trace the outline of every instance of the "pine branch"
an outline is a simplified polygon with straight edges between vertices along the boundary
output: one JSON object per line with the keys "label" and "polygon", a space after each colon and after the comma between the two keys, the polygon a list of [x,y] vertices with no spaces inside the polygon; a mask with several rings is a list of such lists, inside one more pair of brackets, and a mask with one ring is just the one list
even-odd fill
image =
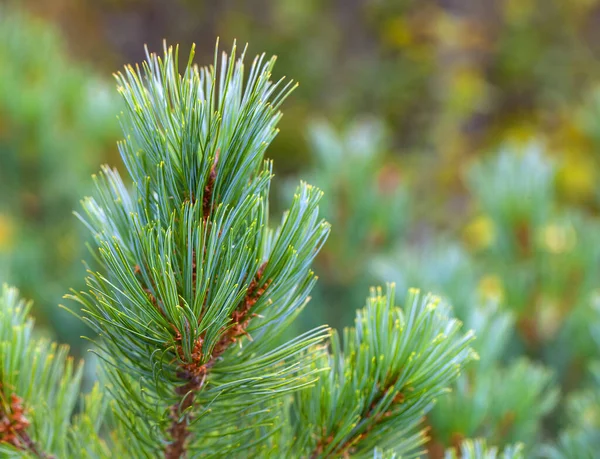
{"label": "pine branch", "polygon": [[[242,58],[235,59],[235,45],[231,57],[224,56],[211,67],[199,69],[192,64],[193,49],[184,72],[179,75],[177,51],[166,47],[162,58],[150,53],[142,67],[128,67],[116,77],[127,108],[121,119],[126,138],[118,147],[135,187],[130,193],[116,171],[105,167],[96,179],[97,197],[84,200],[84,221],[95,237],[102,269],[88,277],[89,292],[72,295],[84,306],[84,319],[101,335],[99,355],[108,363],[107,374],[116,401],[117,419],[137,437],[138,443],[149,454],[175,458],[193,454],[232,453],[242,447],[239,442],[226,442],[224,433],[235,428],[251,432],[242,426],[244,415],[259,424],[273,423],[273,414],[266,407],[315,378],[310,367],[328,330],[324,326],[276,348],[275,341],[303,307],[316,278],[309,267],[328,234],[329,226],[318,217],[321,192],[302,182],[278,229],[269,228],[268,195],[273,166],[263,158],[265,149],[274,137],[280,114],[277,109],[293,86],[269,81],[274,59],[256,58],[246,78]],[[141,421],[147,428],[133,428]]]}
{"label": "pine branch", "polygon": [[297,456],[314,458],[345,457],[365,457],[372,454],[374,448],[390,449],[404,457],[413,457],[425,440],[421,424],[424,415],[430,408],[435,398],[447,391],[465,363],[473,357],[469,344],[473,334],[460,335],[460,322],[449,318],[446,306],[434,297],[421,297],[417,290],[408,294],[405,311],[393,306],[394,290],[392,286],[385,296],[380,290],[373,290],[365,308],[357,314],[355,329],[345,329],[343,337],[344,353],[336,333],[332,338],[331,355],[322,357],[316,364],[331,367],[331,371],[322,375],[316,385],[301,392],[296,398],[295,408],[298,412],[295,443],[291,447]]}
{"label": "pine branch", "polygon": [[84,409],[73,419],[76,404],[80,397],[80,385],[82,373],[82,365],[75,366],[68,354],[68,348],[33,337],[33,320],[29,317],[30,305],[20,299],[17,290],[3,286],[0,297],[0,456],[10,457],[16,454],[45,459],[79,456],[72,453],[82,447],[73,443],[77,431],[85,431],[85,443],[88,449],[105,452],[104,445],[98,434],[104,403],[100,391],[96,390],[84,397],[93,406],[95,410]]}

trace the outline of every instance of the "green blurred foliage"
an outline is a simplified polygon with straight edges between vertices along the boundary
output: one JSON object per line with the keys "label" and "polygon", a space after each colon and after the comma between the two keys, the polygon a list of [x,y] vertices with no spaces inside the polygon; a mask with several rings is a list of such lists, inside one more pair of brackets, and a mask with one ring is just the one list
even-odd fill
{"label": "green blurred foliage", "polygon": [[113,150],[116,137],[116,99],[105,83],[88,70],[75,63],[66,55],[64,44],[55,30],[44,23],[8,9],[0,7],[0,150],[0,273],[3,280],[19,286],[28,297],[34,299],[44,317],[63,341],[75,342],[81,332],[81,326],[65,312],[59,312],[57,306],[68,289],[82,286],[84,249],[82,236],[72,214],[80,199],[90,188],[90,174],[96,170],[108,151]]}
{"label": "green blurred foliage", "polygon": [[[308,127],[309,151],[315,156],[314,168],[301,174],[301,179],[322,189],[327,197],[320,205],[322,214],[332,224],[332,232],[325,247],[317,257],[316,266],[320,279],[313,291],[314,302],[319,305],[307,319],[306,327],[312,327],[324,322],[338,326],[349,323],[355,312],[364,300],[363,295],[376,280],[364,263],[377,254],[386,253],[405,232],[408,221],[409,199],[398,167],[386,160],[390,138],[382,123],[372,119],[355,120],[341,131],[323,120],[311,122]],[[300,177],[289,181],[288,194],[290,198]]]}

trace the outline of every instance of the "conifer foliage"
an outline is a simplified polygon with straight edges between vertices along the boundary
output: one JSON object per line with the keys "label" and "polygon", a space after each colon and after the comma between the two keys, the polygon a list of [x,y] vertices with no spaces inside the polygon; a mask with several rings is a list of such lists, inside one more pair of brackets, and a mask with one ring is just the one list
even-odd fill
{"label": "conifer foliage", "polygon": [[31,305],[20,299],[16,289],[3,286],[0,296],[0,457],[28,457],[44,459],[70,457],[109,457],[110,452],[99,436],[99,431],[106,408],[106,402],[97,386],[81,400],[82,406],[74,417],[74,412],[79,397],[83,365],[74,363],[72,358],[68,357],[68,348],[34,336],[33,321],[28,316]]}
{"label": "conifer foliage", "polygon": [[70,295],[82,305],[81,316],[98,334],[94,348],[101,361],[101,385],[84,398],[78,415],[72,419],[81,374],[66,357],[66,350],[52,351],[33,340],[26,308],[8,288],[2,300],[0,446],[14,456],[49,457],[188,457],[417,457],[426,441],[422,417],[457,378],[464,365],[475,356],[470,346],[471,333],[464,333],[447,304],[411,290],[403,308],[394,306],[395,291],[373,290],[365,308],[358,313],[354,327],[338,335],[324,325],[286,342],[281,334],[305,307],[316,278],[310,265],[329,234],[329,225],[319,217],[320,190],[302,182],[278,225],[271,225],[268,204],[272,165],[263,155],[277,132],[280,105],[295,85],[270,79],[275,60],[258,56],[246,72],[243,53],[237,59],[235,45],[230,56],[216,57],[213,66],[201,69],[192,64],[193,54],[180,74],[177,50],[165,47],[162,57],[150,53],[142,67],[128,67],[116,77],[126,108],[120,117],[125,137],[118,147],[133,185],[129,187],[116,170],[105,166],[95,178],[96,197],[84,199],[81,217],[94,236],[94,264],[90,266],[86,291]]}
{"label": "conifer foliage", "polygon": [[[106,371],[118,401],[119,418],[131,426],[141,445],[156,453],[164,449],[166,458],[181,457],[185,451],[222,453],[237,448],[243,434],[216,436],[208,441],[193,433],[218,428],[225,433],[239,424],[240,415],[254,418],[253,424],[268,422],[272,412],[266,408],[271,401],[305,383],[309,365],[328,329],[321,327],[278,348],[271,343],[305,303],[315,277],[309,264],[326,237],[330,227],[317,216],[320,191],[301,183],[290,208],[275,231],[269,228],[268,193],[273,167],[262,155],[276,133],[279,106],[293,85],[268,80],[275,60],[255,59],[245,83],[243,61],[225,57],[211,68],[199,69],[189,63],[183,75],[178,75],[177,53],[169,48],[162,59],[152,54],[141,69],[128,68],[116,78],[128,108],[122,119],[125,137],[119,148],[135,186],[130,194],[116,172],[107,168],[96,178],[99,198],[84,201],[85,219],[96,237],[102,269],[89,277],[90,293],[76,295],[84,307],[84,317],[101,336],[101,353],[111,364]],[[136,429],[141,420],[148,430]]]}

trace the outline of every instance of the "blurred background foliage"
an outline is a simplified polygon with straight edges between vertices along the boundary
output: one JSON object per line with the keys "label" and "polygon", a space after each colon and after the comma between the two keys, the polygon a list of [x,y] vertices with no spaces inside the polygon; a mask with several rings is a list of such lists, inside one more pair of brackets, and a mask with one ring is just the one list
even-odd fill
{"label": "blurred background foliage", "polygon": [[19,285],[24,294],[35,301],[43,323],[47,322],[61,340],[77,345],[82,329],[80,322],[56,307],[69,286],[76,288],[82,285],[85,271],[81,262],[85,252],[80,225],[76,225],[72,213],[82,196],[91,189],[89,177],[114,148],[118,125],[115,119],[116,101],[112,87],[85,66],[70,58],[64,40],[56,30],[40,20],[1,7],[0,12],[0,152],[0,272],[3,281]]}
{"label": "blurred background foliage", "polygon": [[270,150],[278,177],[274,197],[280,203],[288,200],[290,185],[301,178],[326,190],[322,211],[334,228],[315,266],[320,279],[301,327],[325,323],[343,327],[363,303],[370,285],[395,280],[401,295],[412,285],[449,297],[458,317],[477,332],[480,360],[464,374],[451,395],[442,399],[430,416],[430,456],[440,458],[445,446],[458,446],[463,438],[485,437],[498,446],[523,440],[527,456],[593,458],[600,446],[600,220],[600,162],[600,0],[226,0],[215,2],[199,0],[20,0],[22,14],[0,9],[0,72],[0,273],[35,299],[49,329],[81,350],[80,330],[54,307],[68,288],[81,286],[84,240],[71,211],[90,185],[89,176],[104,160],[116,165],[117,105],[109,75],[126,63],[141,61],[145,42],[152,49],[161,48],[163,38],[186,47],[197,42],[199,62],[211,62],[216,35],[226,50],[234,38],[250,45],[249,53],[278,54],[277,73],[298,80],[301,85],[285,105],[280,134]]}

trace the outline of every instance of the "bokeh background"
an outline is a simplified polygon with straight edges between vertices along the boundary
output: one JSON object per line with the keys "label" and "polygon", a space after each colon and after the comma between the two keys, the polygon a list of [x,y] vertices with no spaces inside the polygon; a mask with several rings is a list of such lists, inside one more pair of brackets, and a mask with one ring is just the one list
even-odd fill
{"label": "bokeh background", "polygon": [[[83,289],[86,232],[72,214],[82,196],[91,192],[90,176],[104,161],[120,167],[117,151],[119,103],[110,74],[144,58],[144,44],[159,52],[164,38],[185,52],[196,42],[198,63],[211,63],[217,36],[222,50],[248,42],[250,56],[262,52],[279,56],[275,77],[286,75],[301,83],[285,104],[281,131],[268,153],[275,161],[274,212],[284,209],[294,184],[301,178],[324,189],[323,211],[334,230],[314,269],[321,278],[298,328],[325,323],[338,327],[349,325],[371,286],[394,280],[400,292],[413,285],[449,298],[457,315],[480,335],[481,364],[475,365],[451,397],[431,415],[431,455],[467,436],[484,435],[500,444],[520,440],[541,445],[571,433],[600,428],[600,394],[590,372],[599,358],[600,321],[600,168],[600,0],[171,0],[21,0],[0,6],[0,280],[15,284],[36,303],[37,321],[80,356],[86,347],[79,337],[86,330],[58,305],[69,288]],[[457,408],[469,414],[468,420],[452,420]],[[514,388],[525,380],[530,388],[525,394]],[[498,379],[511,382],[498,388]]]}

